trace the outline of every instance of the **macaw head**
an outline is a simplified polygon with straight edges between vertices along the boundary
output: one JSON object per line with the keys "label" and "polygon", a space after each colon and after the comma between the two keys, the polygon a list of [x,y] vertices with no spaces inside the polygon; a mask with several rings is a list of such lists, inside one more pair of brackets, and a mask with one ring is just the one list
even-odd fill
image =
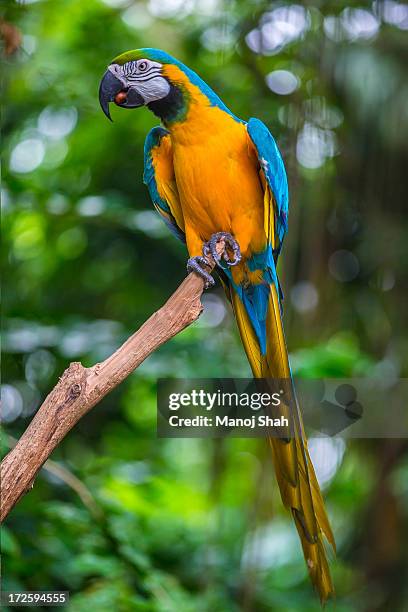
{"label": "macaw head", "polygon": [[185,115],[192,100],[205,99],[205,103],[226,108],[218,97],[198,75],[186,66],[168,54],[158,49],[146,48],[126,52],[114,58],[108,67],[100,83],[99,98],[102,109],[106,116],[111,119],[109,105],[112,101],[119,107],[131,109],[146,106],[167,123],[181,118]]}

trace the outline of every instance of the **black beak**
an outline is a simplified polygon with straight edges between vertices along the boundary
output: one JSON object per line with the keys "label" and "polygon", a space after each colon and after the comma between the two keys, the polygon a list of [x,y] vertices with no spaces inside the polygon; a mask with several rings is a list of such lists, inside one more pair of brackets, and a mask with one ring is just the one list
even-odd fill
{"label": "black beak", "polygon": [[[107,70],[101,81],[99,91],[99,99],[101,107],[105,115],[112,121],[109,109],[109,103],[113,101],[119,106],[126,108],[136,108],[144,105],[144,98],[133,88],[125,87],[123,83],[109,70]],[[120,93],[124,94],[120,99],[120,101],[116,101],[116,96]]]}

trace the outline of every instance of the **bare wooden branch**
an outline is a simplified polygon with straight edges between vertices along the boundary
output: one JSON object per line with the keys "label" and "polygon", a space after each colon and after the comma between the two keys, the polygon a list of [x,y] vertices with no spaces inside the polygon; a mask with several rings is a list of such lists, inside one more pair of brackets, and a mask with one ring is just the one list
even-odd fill
{"label": "bare wooden branch", "polygon": [[36,474],[55,448],[79,420],[83,416],[114,388],[118,385],[161,345],[184,329],[197,319],[202,311],[201,297],[204,287],[204,281],[196,274],[190,274],[181,284],[167,302],[144,323],[120,348],[104,361],[86,369],[80,362],[71,363],[39,409],[25,432],[16,445],[6,456],[1,464],[1,502],[0,519],[2,522],[17,502],[33,485]]}

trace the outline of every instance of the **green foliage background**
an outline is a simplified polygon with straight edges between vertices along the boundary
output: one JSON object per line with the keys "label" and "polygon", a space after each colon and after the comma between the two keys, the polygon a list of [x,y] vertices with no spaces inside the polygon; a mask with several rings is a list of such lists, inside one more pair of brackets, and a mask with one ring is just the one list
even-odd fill
{"label": "green foliage background", "polygon": [[[4,83],[3,263],[5,267],[3,373],[5,412],[4,453],[11,436],[19,438],[40,403],[72,359],[90,365],[105,358],[167,298],[185,275],[186,253],[155,215],[141,179],[144,136],[157,121],[146,109],[131,112],[113,108],[113,126],[100,111],[97,98],[99,80],[111,58],[127,49],[148,46],[164,48],[198,71],[240,117],[258,116],[269,125],[280,145],[288,170],[291,195],[290,229],[279,269],[285,294],[285,323],[294,371],[303,376],[376,376],[388,380],[407,375],[408,339],[405,331],[408,246],[406,206],[407,130],[406,33],[408,18],[404,7],[394,2],[334,2],[314,0],[295,7],[280,2],[203,0],[148,2],[129,0],[42,0],[35,2],[4,2],[3,19],[23,34],[18,51],[3,55]],[[197,323],[160,349],[72,431],[51,457],[66,471],[42,470],[32,491],[12,511],[2,531],[4,590],[70,590],[69,610],[212,611],[318,610],[291,520],[282,508],[275,485],[269,453],[263,440],[157,440],[155,428],[156,379],[160,376],[249,376],[249,370],[220,287],[205,295],[206,313]],[[338,611],[407,610],[408,460],[406,440],[356,440],[345,447],[329,442],[321,458],[334,469],[323,485],[338,545],[338,556],[332,563],[338,599],[331,606]],[[250,33],[282,7],[288,12],[276,14],[291,32],[302,14],[307,26],[274,53],[267,50],[272,34],[265,29],[264,49],[258,48],[262,37]],[[266,76],[276,70],[291,71],[298,79],[298,88],[289,95],[277,95],[267,85]]]}

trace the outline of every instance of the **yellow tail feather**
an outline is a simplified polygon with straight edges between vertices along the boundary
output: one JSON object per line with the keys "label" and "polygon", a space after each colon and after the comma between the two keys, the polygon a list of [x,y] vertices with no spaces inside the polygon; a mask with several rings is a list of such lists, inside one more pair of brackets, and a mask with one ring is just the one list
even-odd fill
{"label": "yellow tail feather", "polygon": [[[322,536],[323,533],[335,551],[335,543],[316,476],[308,451],[301,415],[296,402],[296,408],[285,408],[294,436],[286,438],[269,437],[277,480],[284,505],[291,510],[297,530],[299,534],[305,558],[311,579],[320,596],[321,601],[325,602],[334,592]],[[230,296],[242,341],[255,378],[267,378],[290,379],[291,375],[276,286],[271,285],[267,319],[267,354],[262,356],[257,338],[243,304],[236,292],[230,287]]]}

